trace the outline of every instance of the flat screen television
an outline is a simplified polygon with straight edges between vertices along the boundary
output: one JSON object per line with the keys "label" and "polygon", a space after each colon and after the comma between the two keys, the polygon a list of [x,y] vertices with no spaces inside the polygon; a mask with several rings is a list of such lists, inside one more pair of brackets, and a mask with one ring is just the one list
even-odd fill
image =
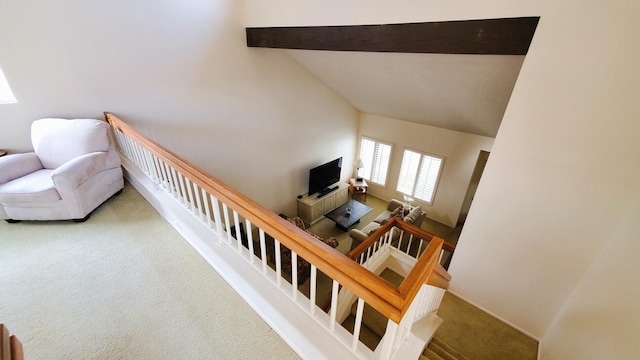
{"label": "flat screen television", "polygon": [[342,157],[334,160],[313,168],[309,172],[309,182],[308,195],[310,196],[318,192],[322,193],[328,190],[328,187],[340,180],[341,169],[342,165]]}

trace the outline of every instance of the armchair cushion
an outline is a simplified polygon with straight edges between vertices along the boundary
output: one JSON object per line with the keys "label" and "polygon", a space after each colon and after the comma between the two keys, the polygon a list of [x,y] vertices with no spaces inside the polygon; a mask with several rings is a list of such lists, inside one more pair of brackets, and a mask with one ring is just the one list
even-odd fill
{"label": "armchair cushion", "polygon": [[47,169],[41,169],[17,179],[4,184],[0,184],[0,202],[10,202],[33,203],[51,202],[56,201],[61,199],[60,195],[54,186],[51,176],[53,170]]}
{"label": "armchair cushion", "polygon": [[47,118],[34,121],[31,128],[31,137],[35,152],[45,168],[54,169],[79,156],[94,152],[104,152],[110,150],[110,144],[108,134],[108,128],[103,120],[91,119],[75,119],[74,120]]}

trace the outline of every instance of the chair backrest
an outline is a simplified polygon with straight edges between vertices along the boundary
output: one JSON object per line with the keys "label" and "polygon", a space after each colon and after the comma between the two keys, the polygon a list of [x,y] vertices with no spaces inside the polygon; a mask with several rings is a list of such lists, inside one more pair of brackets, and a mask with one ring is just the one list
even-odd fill
{"label": "chair backrest", "polygon": [[47,118],[34,121],[31,128],[31,138],[34,150],[45,168],[50,169],[55,169],[70,160],[79,156],[94,152],[103,151],[108,151],[111,147],[108,134],[109,125],[104,121],[93,119],[65,119]]}

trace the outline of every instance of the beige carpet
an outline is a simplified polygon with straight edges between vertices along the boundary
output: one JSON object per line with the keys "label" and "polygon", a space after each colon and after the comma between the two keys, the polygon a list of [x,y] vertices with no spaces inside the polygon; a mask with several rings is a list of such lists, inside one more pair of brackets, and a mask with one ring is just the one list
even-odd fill
{"label": "beige carpet", "polygon": [[[532,360],[537,358],[538,342],[474,306],[447,292],[444,298],[438,314],[445,320],[436,333],[437,337],[460,352],[471,360]],[[323,219],[312,226],[309,230],[323,237],[334,236],[338,238],[340,243],[338,250],[344,253],[350,252],[351,240],[347,232],[338,229],[330,219]],[[424,219],[421,228],[452,243],[457,243],[463,225],[453,228],[430,219]],[[385,210],[388,202],[369,195],[365,203],[361,198],[356,199],[375,209],[352,228],[362,228]],[[370,343],[376,345],[379,340],[374,334]]]}
{"label": "beige carpet", "polygon": [[[308,230],[324,238],[332,236],[338,238],[339,242],[338,250],[345,254],[349,252],[351,248],[351,239],[348,235],[348,232],[345,232],[336,227],[335,223],[327,218],[324,218],[310,227]],[[433,220],[425,218],[421,226],[421,228],[450,242],[457,243],[462,227],[461,225],[455,228],[450,227]],[[362,196],[357,196],[356,200],[374,209],[356,224],[348,229],[362,229],[386,209],[388,202],[368,194],[366,202]]]}
{"label": "beige carpet", "polygon": [[27,359],[297,359],[296,355],[284,342],[222,279],[180,236],[167,226],[149,204],[127,183],[123,194],[110,200],[97,209],[86,223],[60,222],[24,222],[13,225],[0,221],[0,318],[23,342]]}
{"label": "beige carpet", "polygon": [[443,318],[443,322],[436,332],[435,336],[471,360],[537,360],[538,342],[510,326],[500,321],[483,311],[447,291],[437,315]]}
{"label": "beige carpet", "polygon": [[[348,235],[348,233],[336,227],[336,223],[327,218],[324,218],[310,227],[308,230],[324,238],[333,236],[339,240],[339,245],[336,249],[346,255],[351,249],[351,239]],[[360,220],[361,221],[348,229],[361,229],[376,218],[379,214],[385,210],[388,202],[369,195],[366,202],[364,200],[361,196],[357,196],[356,200],[374,209]]]}

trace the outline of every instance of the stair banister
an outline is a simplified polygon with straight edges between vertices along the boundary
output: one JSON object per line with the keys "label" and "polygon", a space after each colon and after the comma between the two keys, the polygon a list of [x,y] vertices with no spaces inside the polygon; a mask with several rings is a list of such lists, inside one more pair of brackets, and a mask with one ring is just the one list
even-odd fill
{"label": "stair banister", "polygon": [[[436,282],[442,285],[447,283],[442,276],[435,276],[440,249],[449,245],[441,239],[396,219],[392,220],[355,250],[361,253],[372,251],[367,247],[376,242],[376,233],[381,235],[387,230],[395,227],[422,239],[428,239],[429,245],[418,260],[417,265],[400,287],[394,286],[333,248],[321,242],[274,213],[187,161],[137,131],[110,113],[104,113],[107,119],[117,133],[126,135],[122,137],[116,136],[121,141],[120,146],[127,148],[130,155],[135,158],[137,166],[148,168],[147,175],[155,181],[159,179],[171,181],[171,190],[167,190],[185,206],[197,218],[202,221],[204,215],[210,229],[212,224],[211,215],[214,215],[215,229],[221,242],[224,234],[221,226],[222,218],[218,206],[218,200],[222,203],[228,243],[231,244],[230,231],[230,220],[227,205],[233,210],[233,218],[235,225],[239,223],[238,214],[245,219],[250,229],[252,224],[259,229],[263,263],[263,273],[267,270],[264,249],[264,232],[274,238],[276,244],[280,243],[292,251],[294,262],[296,254],[309,262],[313,268],[321,271],[389,319],[395,330],[425,283]],[[201,199],[197,189],[201,189],[205,210],[201,209]],[[292,299],[296,299],[297,292],[294,285]],[[206,194],[211,197],[212,214]],[[383,353],[387,354],[390,349],[383,345]],[[244,252],[238,241],[237,252]],[[312,316],[315,310],[312,305],[309,312]],[[313,270],[310,277],[316,278]],[[249,231],[249,242],[253,232]],[[396,337],[389,333],[391,339]],[[292,276],[296,276],[295,269]]]}

